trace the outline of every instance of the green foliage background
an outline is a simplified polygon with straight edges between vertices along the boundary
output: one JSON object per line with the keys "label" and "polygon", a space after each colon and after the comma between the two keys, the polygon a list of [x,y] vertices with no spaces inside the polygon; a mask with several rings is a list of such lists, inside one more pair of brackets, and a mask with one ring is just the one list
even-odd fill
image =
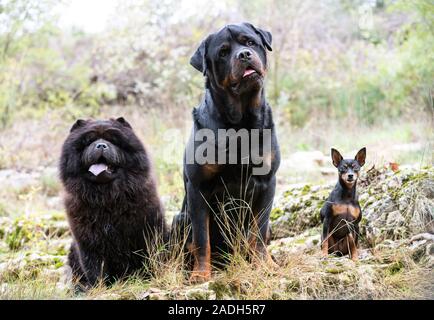
{"label": "green foliage background", "polygon": [[434,61],[434,4],[431,0],[397,1],[372,1],[352,0],[330,1],[309,1],[257,0],[253,1],[225,0],[218,4],[202,3],[188,10],[189,16],[179,14],[183,1],[121,1],[108,29],[99,34],[87,34],[79,30],[61,30],[53,9],[59,4],[55,1],[0,0],[0,126],[5,127],[16,117],[37,117],[51,110],[63,108],[67,117],[92,116],[104,104],[133,104],[146,109],[157,108],[166,110],[184,108],[189,109],[198,102],[203,82],[201,75],[188,65],[189,57],[204,36],[230,22],[249,21],[271,31],[273,35],[273,52],[270,57],[269,97],[287,122],[295,126],[302,126],[314,116],[326,118],[355,120],[367,124],[375,123],[378,118],[391,118],[428,112],[432,115],[433,105]]}

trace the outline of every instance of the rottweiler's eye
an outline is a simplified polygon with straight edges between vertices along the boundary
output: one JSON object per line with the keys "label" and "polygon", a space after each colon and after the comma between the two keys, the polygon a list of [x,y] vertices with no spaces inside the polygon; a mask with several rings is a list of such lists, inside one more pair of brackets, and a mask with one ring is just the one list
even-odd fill
{"label": "rottweiler's eye", "polygon": [[222,48],[219,52],[219,56],[222,57],[226,57],[229,53],[229,49],[227,48]]}
{"label": "rottweiler's eye", "polygon": [[252,40],[249,40],[246,42],[247,46],[254,46],[255,44],[256,43]]}

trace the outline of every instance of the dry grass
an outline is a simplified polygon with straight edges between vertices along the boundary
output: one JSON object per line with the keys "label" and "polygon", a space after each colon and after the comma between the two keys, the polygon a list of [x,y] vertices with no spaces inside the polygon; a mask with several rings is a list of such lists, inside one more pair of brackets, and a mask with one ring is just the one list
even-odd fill
{"label": "dry grass", "polygon": [[[279,257],[278,268],[256,258],[252,264],[246,256],[250,236],[256,236],[254,229],[249,235],[231,222],[225,214],[219,214],[221,228],[232,231],[226,233],[226,240],[235,248],[234,253],[225,257],[229,263],[224,270],[214,271],[212,281],[205,285],[193,285],[189,283],[182,252],[185,245],[185,240],[176,246],[172,243],[169,248],[163,248],[159,242],[152,245],[155,249],[148,261],[149,280],[137,276],[115,283],[110,288],[100,285],[85,294],[75,295],[70,285],[59,280],[58,276],[47,274],[44,266],[35,266],[33,275],[24,270],[0,279],[0,299],[131,299],[204,297],[201,291],[214,298],[263,299],[330,299],[334,298],[355,299],[430,298],[432,294],[434,280],[431,270],[425,269],[424,265],[415,262],[410,251],[405,247],[393,248],[377,246],[365,250],[370,257],[355,263],[344,257],[323,259],[320,254],[319,246],[297,252],[288,252]],[[73,121],[71,116],[65,117],[64,110],[43,115],[40,121],[24,120],[1,132],[0,139],[0,168],[34,171],[37,167],[43,173],[35,182],[21,187],[5,187],[0,190],[0,215],[12,217],[22,215],[29,217],[33,215],[42,215],[52,212],[61,213],[63,209],[59,199],[60,191],[56,173],[44,168],[56,167],[61,145]],[[277,123],[283,160],[295,151],[318,149],[326,155],[331,144],[348,152],[366,144],[373,163],[400,159],[404,162],[432,163],[432,155],[423,150],[401,151],[392,148],[393,144],[419,143],[426,147],[431,145],[432,127],[428,121],[403,119],[397,122],[370,128],[362,125],[352,126],[342,123],[325,123],[313,122],[302,129],[289,128],[283,123]],[[191,124],[190,113],[183,110],[175,114],[145,114],[137,108],[122,108],[101,109],[99,119],[124,115],[131,123],[153,157],[160,184],[160,194],[171,199],[165,204],[168,211],[178,211],[183,193],[181,164],[184,141],[188,136]],[[280,184],[297,181],[321,183],[324,179],[319,172],[309,173],[296,171],[283,165],[278,174]],[[243,221],[251,212],[251,201],[229,198],[220,206],[220,213],[236,213]],[[426,216],[432,212],[432,199],[418,199],[414,212],[420,215],[420,224],[426,224]],[[0,254],[5,258],[6,251],[0,245]],[[192,297],[188,292],[192,290],[196,290]],[[339,135],[342,130],[346,132],[345,136]],[[344,127],[335,131],[337,125]],[[29,247],[27,253],[36,249]]]}
{"label": "dry grass", "polygon": [[[251,207],[247,201],[228,197],[221,205],[222,212],[216,213],[220,218],[219,225],[227,240],[234,249],[233,253],[224,255],[228,265],[222,270],[214,270],[212,281],[205,286],[201,285],[192,286],[188,281],[189,274],[184,271],[182,255],[175,253],[162,263],[157,263],[159,272],[150,279],[149,287],[156,288],[162,298],[183,298],[187,291],[196,289],[211,290],[217,299],[374,299],[418,299],[427,298],[428,292],[424,289],[430,273],[424,266],[415,262],[411,251],[406,247],[392,248],[388,247],[365,249],[368,257],[356,263],[345,257],[322,257],[319,245],[312,249],[284,254],[277,258],[278,266],[256,256],[254,252],[247,250],[252,234],[248,234],[240,227],[251,212]],[[228,219],[228,211],[235,210],[241,219],[240,224],[235,224],[233,220]]]}
{"label": "dry grass", "polygon": [[[218,299],[420,299],[430,298],[430,282],[432,287],[431,271],[422,265],[415,262],[409,249],[405,247],[393,248],[384,247],[372,250],[372,255],[356,263],[345,257],[331,257],[324,259],[321,255],[319,246],[310,250],[281,254],[277,267],[259,259],[253,259],[253,263],[247,260],[244,250],[235,250],[234,254],[227,256],[229,263],[224,270],[214,271],[212,280],[205,285],[191,285],[188,280],[189,274],[184,271],[184,260],[179,252],[182,246],[175,250],[156,250],[150,257],[147,271],[152,270],[150,279],[132,276],[125,281],[120,281],[107,288],[101,284],[83,294],[75,295],[70,284],[64,280],[59,282],[55,277],[51,278],[43,271],[43,267],[32,275],[22,272],[1,280],[0,299],[177,299],[190,298],[193,291],[196,298],[203,298],[212,291],[211,297]],[[236,240],[238,244],[247,243],[248,238]],[[168,252],[178,252],[173,254]]]}

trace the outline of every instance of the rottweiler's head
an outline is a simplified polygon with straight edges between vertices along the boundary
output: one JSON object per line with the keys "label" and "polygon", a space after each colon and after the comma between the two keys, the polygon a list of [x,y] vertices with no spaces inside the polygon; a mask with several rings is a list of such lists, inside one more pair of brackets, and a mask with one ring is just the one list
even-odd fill
{"label": "rottweiler's head", "polygon": [[271,33],[258,28],[249,23],[244,23],[235,25],[227,25],[219,31],[208,36],[201,44],[190,60],[191,65],[204,74],[207,78],[207,85],[217,91],[222,90],[227,94],[231,95],[235,98],[250,94],[261,90],[263,86],[263,82],[267,67],[267,59],[266,50],[272,50],[271,46],[272,38]]}
{"label": "rottweiler's head", "polygon": [[365,163],[366,155],[366,147],[360,149],[356,155],[354,159],[344,159],[337,149],[332,148],[331,153],[333,165],[338,169],[339,179],[344,183],[346,187],[351,189],[356,183],[359,176],[359,172],[361,168]]}

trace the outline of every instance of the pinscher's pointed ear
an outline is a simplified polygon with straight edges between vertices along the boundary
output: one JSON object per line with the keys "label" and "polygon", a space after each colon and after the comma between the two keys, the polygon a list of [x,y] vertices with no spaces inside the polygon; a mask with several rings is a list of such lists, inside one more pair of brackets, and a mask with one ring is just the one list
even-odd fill
{"label": "pinscher's pointed ear", "polygon": [[336,149],[332,148],[331,149],[331,154],[333,165],[336,167],[338,167],[340,163],[343,159],[342,155]]}
{"label": "pinscher's pointed ear", "polygon": [[190,59],[190,63],[194,68],[203,73],[204,77],[206,75],[207,69],[207,48],[211,35],[209,35],[206,39],[202,41],[200,45]]}
{"label": "pinscher's pointed ear", "polygon": [[122,117],[120,117],[116,119],[116,121],[129,128],[132,128],[130,124]]}
{"label": "pinscher's pointed ear", "polygon": [[83,126],[87,123],[87,121],[82,119],[78,119],[73,125],[70,130],[70,132],[72,132],[77,129]]}
{"label": "pinscher's pointed ear", "polygon": [[244,24],[248,26],[255,31],[255,33],[259,35],[262,41],[263,46],[269,50],[270,51],[272,51],[272,46],[271,48],[272,40],[272,34],[268,31],[255,27],[253,24],[245,22]]}
{"label": "pinscher's pointed ear", "polygon": [[358,165],[363,166],[365,164],[366,154],[366,147],[364,147],[358,151],[355,157],[355,160],[360,164]]}

